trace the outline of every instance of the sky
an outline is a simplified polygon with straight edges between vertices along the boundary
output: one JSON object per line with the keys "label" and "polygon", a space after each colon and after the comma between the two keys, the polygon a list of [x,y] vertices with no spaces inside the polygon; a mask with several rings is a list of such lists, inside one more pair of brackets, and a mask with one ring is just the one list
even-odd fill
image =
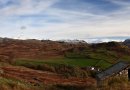
{"label": "sky", "polygon": [[84,40],[88,42],[100,42],[105,41],[103,42],[112,41],[121,41],[125,39],[130,38],[130,0],[0,0],[0,37],[16,38],[21,39],[45,39],[58,40],[75,39]]}

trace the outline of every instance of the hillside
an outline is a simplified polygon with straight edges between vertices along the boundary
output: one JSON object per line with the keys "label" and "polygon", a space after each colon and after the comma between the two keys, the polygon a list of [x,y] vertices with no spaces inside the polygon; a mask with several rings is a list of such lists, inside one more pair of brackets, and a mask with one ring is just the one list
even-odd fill
{"label": "hillside", "polygon": [[56,56],[64,55],[64,52],[73,48],[79,48],[86,47],[87,44],[80,43],[76,44],[67,43],[59,41],[42,40],[19,40],[13,39],[3,38],[2,40],[1,38],[0,45],[0,53],[3,54],[7,53],[11,53],[13,54],[15,58],[44,58],[48,56],[50,57],[53,56],[55,57]]}
{"label": "hillside", "polygon": [[[130,52],[130,50],[127,45],[123,43],[113,42],[105,43],[93,44],[89,44],[82,42],[75,42],[77,43],[69,42],[59,41],[41,40],[37,40],[33,39],[27,40],[18,40],[14,39],[2,38],[0,44],[0,55],[3,56],[8,56],[11,58],[17,59],[21,58],[34,59],[43,59],[56,58],[60,57],[73,59],[77,58],[92,59],[100,59],[104,60],[106,58],[110,60],[110,62],[114,62],[114,60],[124,59],[125,57],[129,56]],[[101,55],[102,57],[99,56]],[[6,58],[8,57],[3,57]]]}
{"label": "hillside", "polygon": [[[95,90],[96,86],[95,74],[96,74],[99,68],[100,71],[105,70],[105,69],[119,61],[125,61],[130,62],[130,49],[126,43],[127,42],[111,42],[105,43],[89,44],[83,41],[79,41],[77,40],[73,42],[74,41],[61,41],[41,40],[37,40],[33,39],[27,40],[21,40],[5,38],[1,38],[0,41],[0,74],[2,82],[1,81],[2,85],[6,85],[7,88],[13,88],[11,89],[5,89],[5,87],[1,86],[2,90],[24,90],[34,90],[56,90],[54,89],[61,90],[88,90],[87,88],[94,90]],[[95,71],[91,70],[91,66],[96,68]],[[17,82],[21,84],[17,84],[17,83]]]}

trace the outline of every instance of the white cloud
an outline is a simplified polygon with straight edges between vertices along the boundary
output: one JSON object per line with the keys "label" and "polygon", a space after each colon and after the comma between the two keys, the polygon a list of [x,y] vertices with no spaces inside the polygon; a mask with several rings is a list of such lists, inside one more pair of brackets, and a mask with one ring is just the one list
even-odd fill
{"label": "white cloud", "polygon": [[[34,1],[36,0],[18,0],[20,1],[20,5],[16,5],[8,6],[2,9],[0,9],[0,13],[2,13],[1,19],[0,24],[1,22],[1,29],[6,30],[4,31],[0,30],[0,36],[6,36],[13,37],[17,38],[17,37],[21,36],[21,38],[36,38],[43,39],[41,38],[59,39],[83,39],[87,40],[87,38],[102,37],[124,36],[126,36],[130,35],[130,6],[129,8],[130,3],[126,3],[121,0],[119,1],[115,0],[108,0],[115,4],[120,6],[120,8],[112,12],[107,13],[103,12],[100,14],[92,13],[91,9],[90,8],[85,11],[87,12],[82,12],[79,10],[66,10],[59,8],[53,8],[52,5],[59,1],[57,0],[37,0],[37,2]],[[20,19],[21,18],[17,18],[14,16],[29,15],[37,15],[35,14],[42,15],[48,15],[48,17],[41,19],[36,20],[33,18],[39,18],[39,17]],[[52,19],[55,19],[61,21],[61,22],[54,23],[56,22],[50,22],[48,21]],[[24,26],[28,27],[26,29],[21,31],[20,26]],[[35,24],[40,24],[40,27],[31,26]],[[109,39],[101,39],[106,41]],[[11,32],[7,34],[8,31],[12,31]],[[93,41],[97,40],[98,39],[94,39]],[[0,0],[0,2],[2,1],[4,0]],[[3,2],[1,3],[5,3],[7,2]]]}
{"label": "white cloud", "polygon": [[[55,3],[57,3],[55,2],[59,0],[18,0],[19,2],[19,4],[15,4],[10,6],[6,6],[6,7],[0,10],[0,12],[4,15],[8,15],[6,16],[11,15],[26,15],[30,14],[28,15],[32,14],[36,14],[41,12],[45,10]],[[5,3],[7,2],[2,2]]]}

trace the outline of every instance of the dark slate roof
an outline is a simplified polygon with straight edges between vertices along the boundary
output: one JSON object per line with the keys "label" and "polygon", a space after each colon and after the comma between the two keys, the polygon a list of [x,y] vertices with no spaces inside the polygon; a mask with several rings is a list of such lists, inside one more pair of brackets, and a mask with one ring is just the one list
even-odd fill
{"label": "dark slate roof", "polygon": [[102,72],[97,74],[96,77],[98,80],[103,80],[107,78],[108,77],[113,76],[111,75],[116,74],[125,69],[129,66],[129,64],[125,62],[121,61],[113,65],[109,68]]}

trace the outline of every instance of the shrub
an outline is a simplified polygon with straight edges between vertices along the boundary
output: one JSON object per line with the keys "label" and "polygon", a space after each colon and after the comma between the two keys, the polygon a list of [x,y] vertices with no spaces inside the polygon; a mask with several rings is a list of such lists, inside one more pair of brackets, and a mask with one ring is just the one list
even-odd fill
{"label": "shrub", "polygon": [[42,64],[44,65],[38,65],[36,69],[39,70],[48,71],[55,72],[55,68],[53,66],[46,64]]}
{"label": "shrub", "polygon": [[59,65],[55,67],[56,72],[62,74],[66,77],[68,78],[74,76],[75,77],[79,77],[83,78],[84,77],[88,77],[88,73],[84,70],[80,69],[82,68],[70,66],[64,65]]}

